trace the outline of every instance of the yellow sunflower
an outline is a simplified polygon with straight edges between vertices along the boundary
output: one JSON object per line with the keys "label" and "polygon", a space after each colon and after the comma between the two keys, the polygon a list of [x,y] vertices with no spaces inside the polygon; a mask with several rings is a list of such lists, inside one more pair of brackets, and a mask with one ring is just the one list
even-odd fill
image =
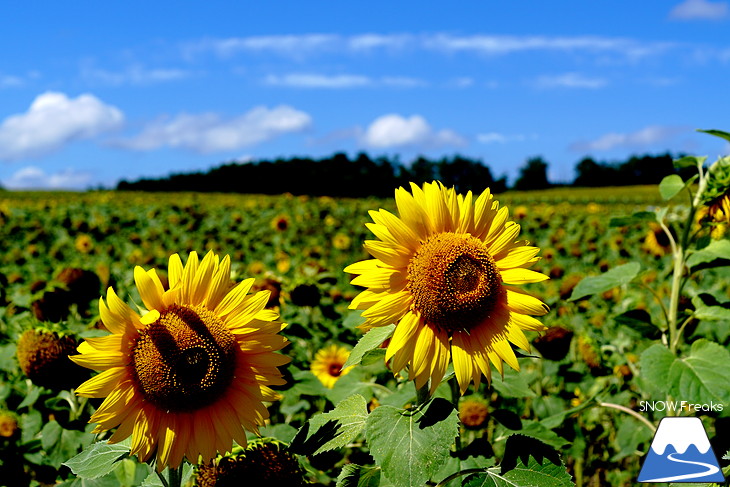
{"label": "yellow sunflower", "polygon": [[385,357],[395,373],[410,365],[409,375],[420,389],[431,379],[431,392],[440,384],[451,358],[462,395],[472,381],[479,386],[482,374],[491,381],[490,361],[501,375],[504,362],[519,371],[519,364],[510,342],[529,352],[530,345],[522,330],[542,331],[546,327],[531,315],[545,315],[549,309],[545,303],[513,286],[547,280],[547,276],[529,269],[537,260],[539,249],[516,239],[521,226],[508,220],[507,207],[500,208],[487,188],[475,201],[470,191],[463,196],[435,181],[419,187],[411,182],[411,193],[402,187],[396,190],[395,199],[400,218],[385,210],[369,211],[374,223],[366,224],[379,240],[367,240],[363,246],[374,258],[350,265],[344,271],[358,275],[351,283],[367,288],[352,301],[350,308],[364,310],[362,316],[366,318],[363,329],[397,323]]}
{"label": "yellow sunflower", "polygon": [[323,384],[326,388],[333,388],[335,384],[340,377],[349,373],[352,367],[341,369],[348,359],[350,353],[346,348],[333,344],[317,352],[313,361],[310,367],[312,372]]}
{"label": "yellow sunflower", "polygon": [[111,335],[88,339],[78,347],[79,354],[70,357],[76,364],[103,371],[80,386],[75,393],[87,397],[106,398],[89,420],[98,424],[95,433],[118,427],[109,441],[114,444],[132,435],[131,452],[144,462],[156,455],[156,470],[179,467],[185,456],[191,463],[207,462],[219,453],[231,451],[233,439],[242,446],[246,444],[245,428],[258,434],[258,428],[269,415],[263,402],[277,400],[280,396],[267,386],[285,384],[277,367],[287,363],[289,358],[275,352],[289,343],[279,333],[286,325],[277,320],[277,313],[264,309],[270,295],[265,291],[249,294],[255,279],[248,279],[231,288],[229,256],[222,259],[210,251],[201,262],[195,252],[191,252],[184,267],[178,253],[170,256],[168,269],[169,289],[164,289],[155,269],[134,268],[134,277],[141,299],[148,311],[139,314],[127,305],[109,287],[106,299],[99,299],[100,317]]}

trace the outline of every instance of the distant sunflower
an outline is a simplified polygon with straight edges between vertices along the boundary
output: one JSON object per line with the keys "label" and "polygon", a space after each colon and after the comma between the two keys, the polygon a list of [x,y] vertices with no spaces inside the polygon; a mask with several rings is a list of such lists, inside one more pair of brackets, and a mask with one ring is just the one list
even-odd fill
{"label": "distant sunflower", "polygon": [[510,343],[529,351],[530,345],[522,330],[543,330],[545,325],[528,315],[544,315],[550,309],[538,299],[512,286],[546,280],[546,275],[527,269],[537,261],[538,248],[530,246],[527,241],[515,241],[521,226],[508,220],[507,207],[500,208],[487,188],[474,202],[471,191],[463,196],[435,181],[419,187],[411,182],[412,194],[403,188],[396,189],[395,198],[400,218],[385,210],[369,211],[374,223],[365,224],[380,239],[366,241],[364,247],[375,258],[350,265],[344,271],[358,275],[351,284],[368,287],[351,302],[350,309],[362,309],[366,328],[397,324],[385,356],[395,373],[410,365],[409,377],[415,379],[417,389],[423,387],[430,378],[432,392],[441,381],[451,358],[462,395],[472,381],[478,386],[482,375],[491,380],[490,361],[501,375],[504,362],[519,371],[519,364]]}
{"label": "distant sunflower", "polygon": [[[644,239],[643,248],[650,254],[656,257],[660,257],[672,252],[671,251],[671,245],[670,240],[665,231],[658,225],[654,223],[650,223],[650,228]],[[672,230],[673,237],[675,236]]]}
{"label": "distant sunflower", "polygon": [[290,219],[287,215],[279,214],[274,217],[270,222],[270,226],[273,230],[281,232],[285,231],[289,228],[290,224]]}
{"label": "distant sunflower", "polygon": [[93,242],[90,236],[85,234],[80,234],[76,239],[74,244],[76,249],[80,252],[85,254],[91,252],[94,246]]}
{"label": "distant sunflower", "polygon": [[185,456],[193,463],[210,461],[219,452],[231,451],[233,439],[242,446],[246,444],[245,428],[256,433],[269,415],[263,401],[275,401],[280,397],[267,386],[285,383],[278,368],[290,359],[274,352],[287,345],[287,340],[278,334],[286,325],[278,321],[276,312],[264,309],[269,297],[266,291],[249,294],[255,279],[247,279],[231,289],[229,256],[222,259],[210,251],[201,262],[192,251],[184,267],[178,254],[170,256],[168,270],[170,288],[165,290],[154,269],[146,271],[136,266],[134,276],[141,299],[148,311],[140,315],[119,299],[112,288],[108,289],[106,301],[100,299],[100,317],[111,335],[88,339],[77,348],[80,354],[69,357],[76,363],[102,372],[78,387],[77,394],[88,397],[106,398],[89,420],[98,424],[94,433],[118,427],[109,441],[114,444],[132,435],[131,452],[144,462],[156,455],[156,470],[178,467]]}
{"label": "distant sunflower", "polygon": [[344,369],[342,367],[346,362],[349,357],[350,352],[343,347],[333,344],[317,352],[311,366],[311,371],[323,384],[326,388],[333,388],[338,379],[342,376],[350,372],[351,367]]}

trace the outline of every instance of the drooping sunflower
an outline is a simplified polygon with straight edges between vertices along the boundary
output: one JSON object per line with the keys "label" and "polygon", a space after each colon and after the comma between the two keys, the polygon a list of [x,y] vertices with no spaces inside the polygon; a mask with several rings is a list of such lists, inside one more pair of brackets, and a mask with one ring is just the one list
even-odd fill
{"label": "drooping sunflower", "polygon": [[346,362],[349,357],[350,353],[345,347],[333,344],[318,351],[310,367],[312,372],[323,384],[326,388],[333,388],[338,379],[351,371],[352,367],[344,369],[342,367]]}
{"label": "drooping sunflower", "polygon": [[350,309],[362,309],[366,329],[395,323],[396,327],[386,352],[386,361],[391,361],[391,369],[397,373],[409,364],[409,377],[415,380],[417,389],[423,387],[430,378],[432,391],[441,382],[451,358],[462,395],[472,381],[478,386],[482,375],[491,380],[490,362],[501,375],[504,363],[519,371],[519,365],[511,343],[529,352],[531,346],[522,330],[542,331],[546,327],[531,315],[544,315],[550,310],[543,302],[514,286],[542,281],[549,277],[528,268],[536,262],[539,249],[516,239],[520,229],[518,224],[507,221],[509,211],[495,202],[488,188],[475,199],[471,192],[462,195],[436,181],[419,187],[411,182],[411,193],[401,187],[394,192],[399,217],[385,210],[369,211],[374,223],[366,224],[379,240],[368,240],[363,245],[374,258],[350,265],[344,271],[358,275],[351,284],[367,287],[351,302]]}
{"label": "drooping sunflower", "polygon": [[184,457],[193,463],[210,460],[220,453],[231,451],[233,439],[242,446],[246,444],[246,429],[256,433],[269,415],[264,402],[277,400],[279,396],[269,386],[285,383],[277,367],[287,363],[290,359],[276,352],[289,342],[278,333],[287,325],[278,321],[278,313],[264,308],[269,298],[268,291],[249,294],[255,279],[248,279],[231,288],[229,256],[222,259],[210,251],[201,262],[195,252],[191,252],[184,267],[178,253],[170,256],[168,270],[169,289],[164,289],[155,269],[134,268],[134,277],[141,299],[148,311],[139,314],[123,302],[110,286],[106,299],[99,299],[100,317],[111,335],[87,339],[78,348],[79,355],[70,356],[76,363],[102,372],[79,386],[75,393],[87,397],[106,398],[89,420],[98,424],[95,433],[117,427],[109,442],[116,443],[132,435],[131,452],[144,462],[156,455],[156,470],[179,467]]}

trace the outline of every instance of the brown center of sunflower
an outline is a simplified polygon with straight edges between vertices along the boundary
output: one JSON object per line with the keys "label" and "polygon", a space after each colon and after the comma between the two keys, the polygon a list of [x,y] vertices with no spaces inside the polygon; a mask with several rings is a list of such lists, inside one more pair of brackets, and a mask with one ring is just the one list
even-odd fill
{"label": "brown center of sunflower", "polygon": [[329,364],[328,370],[328,374],[333,377],[338,377],[341,375],[342,371],[342,364],[334,362]]}
{"label": "brown center of sunflower", "polygon": [[132,353],[134,375],[143,397],[161,409],[178,412],[193,411],[213,403],[224,393],[233,378],[235,359],[236,339],[221,320],[210,311],[202,307],[173,305],[162,313],[159,319],[140,332]]}
{"label": "brown center of sunflower", "polygon": [[501,277],[494,261],[482,241],[470,235],[445,232],[429,237],[413,257],[408,266],[408,288],[413,296],[413,306],[428,323],[435,325],[451,333],[460,330],[469,330],[480,323],[491,314],[502,290]]}

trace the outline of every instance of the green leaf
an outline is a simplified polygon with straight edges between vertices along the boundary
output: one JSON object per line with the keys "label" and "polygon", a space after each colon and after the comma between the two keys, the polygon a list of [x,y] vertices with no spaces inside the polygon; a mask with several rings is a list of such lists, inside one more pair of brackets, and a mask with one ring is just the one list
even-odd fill
{"label": "green leaf", "polygon": [[730,240],[726,239],[721,240],[715,240],[705,247],[704,248],[693,253],[688,257],[686,263],[688,267],[693,267],[718,260],[725,261],[718,263],[722,265],[730,265]]}
{"label": "green leaf", "polygon": [[699,129],[696,131],[709,134],[718,137],[722,138],[730,142],[730,133],[718,130],[712,129],[705,130]]}
{"label": "green leaf", "polygon": [[381,467],[384,476],[396,487],[423,486],[432,476],[436,474],[449,455],[450,449],[458,432],[458,414],[449,401],[442,398],[435,398],[424,407],[405,410],[389,406],[381,406],[373,410],[366,421],[365,436],[376,464]]}
{"label": "green leaf", "polygon": [[659,185],[659,190],[661,195],[664,200],[669,200],[675,196],[685,187],[685,183],[679,175],[675,174],[671,174],[663,178]]}
{"label": "green leaf", "polygon": [[[153,471],[144,481],[141,485],[141,487],[164,487],[162,482],[156,472]],[[181,485],[185,485],[191,479],[193,472],[193,467],[188,462],[184,462],[180,468],[182,468]],[[169,479],[169,468],[167,468],[160,473],[165,479]]]}
{"label": "green leaf", "polygon": [[694,317],[700,320],[712,321],[716,321],[721,320],[726,321],[730,320],[730,309],[725,308],[721,306],[704,306],[704,305],[697,308],[694,313]]}
{"label": "green leaf", "polygon": [[41,444],[44,450],[49,450],[58,443],[61,438],[61,434],[63,430],[59,423],[54,420],[52,420],[45,425],[41,431]]}
{"label": "green leaf", "polygon": [[670,388],[667,382],[669,371],[676,357],[664,346],[660,344],[654,344],[648,348],[641,354],[640,361],[640,368],[642,376],[645,380],[648,386],[656,389],[656,393],[666,394]]}
{"label": "green leaf", "polygon": [[708,157],[706,156],[699,157],[695,156],[685,156],[680,158],[673,161],[674,167],[678,169],[689,167],[698,167],[702,165]]}
{"label": "green leaf", "polygon": [[659,337],[660,333],[659,330],[652,322],[650,314],[646,310],[640,309],[632,309],[614,317],[614,321],[619,324],[627,326],[637,331],[647,338],[655,339]]}
{"label": "green leaf", "polygon": [[357,394],[341,401],[332,411],[313,416],[300,430],[292,441],[291,448],[293,452],[300,454],[318,454],[330,450],[343,447],[354,440],[362,431],[368,418],[367,403],[363,396]]}
{"label": "green leaf", "polygon": [[605,273],[598,276],[591,276],[583,278],[575,287],[568,301],[573,301],[586,296],[604,292],[627,283],[634,279],[640,270],[640,264],[637,262],[631,262],[611,269]]}
{"label": "green leaf", "polygon": [[384,341],[392,336],[396,325],[392,324],[386,326],[373,328],[361,338],[351,352],[347,360],[342,367],[343,369],[353,365],[359,364],[366,353],[379,347]]}
{"label": "green leaf", "polygon": [[635,213],[630,216],[618,217],[611,218],[609,225],[611,227],[619,227],[649,221],[656,221],[656,216],[655,212],[645,211]]}
{"label": "green leaf", "polygon": [[729,449],[727,453],[726,451],[726,454],[721,458],[725,460],[730,460],[730,451]]}
{"label": "green leaf", "polygon": [[669,382],[671,386],[670,392],[675,398],[701,404],[719,403],[730,404],[730,350],[714,342],[704,339],[699,339],[692,344],[688,357],[676,359],[669,370]]}
{"label": "green leaf", "polygon": [[18,411],[23,408],[34,404],[39,397],[41,392],[42,392],[42,388],[37,386],[31,385],[27,394],[23,401],[17,406]]}
{"label": "green leaf", "polygon": [[536,395],[534,391],[530,389],[528,384],[523,374],[520,374],[510,369],[505,370],[505,375],[504,379],[497,377],[494,378],[491,383],[492,387],[502,396],[506,397],[521,398],[533,397]]}
{"label": "green leaf", "polygon": [[130,450],[129,446],[121,444],[110,444],[105,441],[101,441],[90,445],[77,455],[62,464],[68,466],[75,475],[81,478],[88,479],[93,479],[101,477],[109,473],[115,463],[129,456]]}
{"label": "green leaf", "polygon": [[522,429],[510,432],[512,434],[517,434],[527,436],[538,440],[556,449],[562,448],[570,443],[567,440],[556,433],[539,422],[530,420],[522,420]]}
{"label": "green leaf", "polygon": [[559,465],[552,462],[546,458],[542,458],[540,462],[531,455],[527,464],[522,459],[516,467],[503,474],[500,473],[498,468],[491,468],[482,473],[474,474],[466,478],[463,487],[571,487],[575,485],[561,460]]}
{"label": "green leaf", "polygon": [[380,484],[381,469],[379,468],[366,467],[354,464],[346,464],[337,479],[336,487],[378,487]]}

